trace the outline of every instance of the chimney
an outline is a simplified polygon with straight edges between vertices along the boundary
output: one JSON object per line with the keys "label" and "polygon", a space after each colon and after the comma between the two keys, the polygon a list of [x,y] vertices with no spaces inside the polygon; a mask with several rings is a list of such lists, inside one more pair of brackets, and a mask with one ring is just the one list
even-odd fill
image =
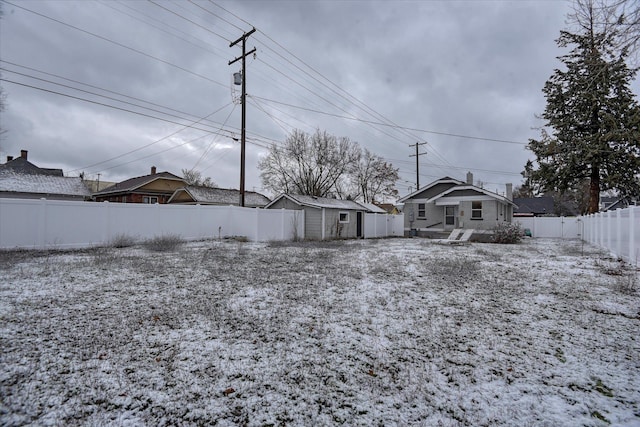
{"label": "chimney", "polygon": [[19,156],[25,160],[27,160],[27,156],[28,152],[27,150],[21,150],[21,156]]}
{"label": "chimney", "polygon": [[466,183],[470,185],[473,185],[473,174],[469,171],[467,174],[466,179]]}
{"label": "chimney", "polygon": [[13,160],[13,156],[7,156],[7,162],[11,161]]}
{"label": "chimney", "polygon": [[151,168],[151,173],[152,175],[156,174],[156,168],[157,167],[153,166]]}
{"label": "chimney", "polygon": [[506,198],[511,201],[513,201],[513,187],[512,183],[507,183],[506,186]]}

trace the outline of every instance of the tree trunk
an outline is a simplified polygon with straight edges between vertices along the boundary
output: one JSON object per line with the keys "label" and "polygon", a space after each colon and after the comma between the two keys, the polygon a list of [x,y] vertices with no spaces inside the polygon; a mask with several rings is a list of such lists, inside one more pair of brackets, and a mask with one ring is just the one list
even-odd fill
{"label": "tree trunk", "polygon": [[599,168],[593,167],[591,171],[590,181],[589,196],[589,200],[588,213],[593,214],[599,211],[600,182]]}

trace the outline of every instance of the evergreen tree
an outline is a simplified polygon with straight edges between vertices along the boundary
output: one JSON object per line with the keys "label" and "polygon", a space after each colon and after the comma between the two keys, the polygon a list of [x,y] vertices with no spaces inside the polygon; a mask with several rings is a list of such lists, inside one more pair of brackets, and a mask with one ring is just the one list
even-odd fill
{"label": "evergreen tree", "polygon": [[540,140],[530,140],[528,147],[536,156],[539,168],[533,172],[534,179],[540,183],[545,191],[576,191],[586,179],[589,183],[588,213],[598,212],[600,191],[614,189],[621,198],[629,199],[640,194],[640,109],[629,86],[636,73],[625,64],[625,52],[614,53],[612,36],[590,32],[579,34],[562,32],[558,42],[560,47],[574,46],[572,50],[559,58],[567,70],[556,70],[543,88],[547,103],[543,116],[550,131],[542,130]]}

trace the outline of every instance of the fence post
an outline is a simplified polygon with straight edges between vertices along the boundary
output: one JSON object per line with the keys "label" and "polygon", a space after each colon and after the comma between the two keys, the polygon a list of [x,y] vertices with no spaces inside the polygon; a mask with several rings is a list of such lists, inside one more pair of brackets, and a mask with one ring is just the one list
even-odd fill
{"label": "fence post", "polygon": [[378,238],[378,226],[377,228],[378,222],[378,214],[376,213],[372,214],[374,215],[373,221],[374,223],[374,238]]}
{"label": "fence post", "polygon": [[[258,209],[252,209],[254,211],[255,222],[254,220],[255,228],[255,237],[254,241],[258,242],[260,238],[259,231],[259,220]],[[240,208],[243,209],[249,209],[251,208]]]}
{"label": "fence post", "polygon": [[599,216],[599,226],[600,230],[599,239],[599,246],[601,247],[605,247],[605,228],[604,230],[605,224],[604,218],[605,216],[605,212],[595,214]]}
{"label": "fence post", "polygon": [[636,266],[637,261],[635,253],[635,207],[631,206],[629,208],[629,262]]}
{"label": "fence post", "polygon": [[622,237],[621,214],[621,209],[617,209],[615,218],[616,218],[615,222],[616,234],[616,256],[621,258],[622,254],[622,250],[621,243]]}
{"label": "fence post", "polygon": [[105,234],[104,240],[103,244],[108,244],[108,243],[111,239],[110,232],[111,234],[110,224],[111,222],[109,206],[109,202],[107,201],[103,201],[101,205],[103,208],[104,212]]}
{"label": "fence post", "polygon": [[47,229],[46,225],[47,217],[47,202],[46,198],[40,198],[40,225],[39,230],[38,243],[41,249],[46,249],[46,239]]}

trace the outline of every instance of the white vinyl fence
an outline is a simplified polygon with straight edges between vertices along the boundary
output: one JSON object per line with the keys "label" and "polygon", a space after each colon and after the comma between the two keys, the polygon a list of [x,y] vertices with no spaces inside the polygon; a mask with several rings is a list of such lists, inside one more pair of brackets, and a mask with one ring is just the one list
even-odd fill
{"label": "white vinyl fence", "polygon": [[519,222],[523,228],[528,228],[531,232],[533,237],[560,238],[579,238],[608,250],[613,255],[621,258],[628,262],[636,264],[640,258],[640,207],[633,206],[628,208],[577,217],[551,217],[515,218],[513,222]]}
{"label": "white vinyl fence", "polygon": [[632,206],[625,209],[621,209],[593,214],[582,217],[584,228],[584,240],[609,250],[612,254],[636,265],[640,256],[640,207],[636,206]]}
{"label": "white vinyl fence", "polygon": [[237,236],[243,236],[253,241],[288,240],[304,237],[304,211],[268,210],[226,206],[139,204],[78,202],[68,201],[16,199],[0,198],[0,249],[26,248],[35,249],[60,248],[77,248],[108,244],[115,238],[123,235],[138,239],[142,239],[171,234],[190,240]]}
{"label": "white vinyl fence", "polygon": [[402,237],[404,234],[404,214],[394,215],[371,213],[365,214],[364,229],[364,238],[397,237]]}
{"label": "white vinyl fence", "polygon": [[517,217],[513,219],[513,223],[519,223],[523,229],[529,229],[533,238],[567,238],[571,239],[580,238],[582,234],[582,223],[580,217]]}

